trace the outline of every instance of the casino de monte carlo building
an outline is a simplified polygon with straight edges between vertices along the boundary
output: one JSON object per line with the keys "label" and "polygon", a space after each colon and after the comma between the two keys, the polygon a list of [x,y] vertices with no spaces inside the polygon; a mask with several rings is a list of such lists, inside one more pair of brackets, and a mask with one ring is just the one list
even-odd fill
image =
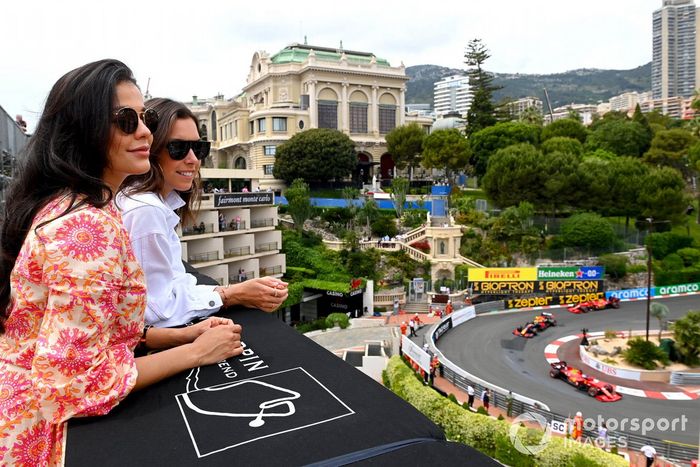
{"label": "casino de monte carlo building", "polygon": [[371,53],[293,43],[273,55],[260,51],[253,54],[247,81],[240,95],[228,100],[221,96],[202,100],[195,97],[188,105],[195,112],[212,143],[212,154],[202,172],[203,179],[228,179],[230,191],[239,191],[244,185],[251,191],[256,189],[278,191],[284,187],[283,181],[274,178],[273,171],[277,147],[299,132],[312,128],[338,129],[355,141],[358,163],[352,178],[361,178],[367,184],[374,174],[378,179],[392,178],[395,174],[394,162],[387,150],[385,135],[397,126],[416,121],[428,130],[432,122],[431,117],[405,116],[405,95],[407,78],[403,64],[397,67]]}

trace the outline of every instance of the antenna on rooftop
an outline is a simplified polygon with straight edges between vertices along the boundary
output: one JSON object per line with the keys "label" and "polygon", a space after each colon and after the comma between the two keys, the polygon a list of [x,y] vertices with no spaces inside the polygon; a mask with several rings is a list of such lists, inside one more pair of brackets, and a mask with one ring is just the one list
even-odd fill
{"label": "antenna on rooftop", "polygon": [[342,52],[343,48],[343,42],[344,41],[340,40],[340,49]]}

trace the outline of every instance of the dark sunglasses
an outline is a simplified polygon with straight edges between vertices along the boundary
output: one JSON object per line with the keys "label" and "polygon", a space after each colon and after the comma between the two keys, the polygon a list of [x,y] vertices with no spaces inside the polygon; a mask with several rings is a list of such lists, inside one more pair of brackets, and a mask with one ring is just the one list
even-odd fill
{"label": "dark sunglasses", "polygon": [[142,120],[151,133],[155,132],[158,126],[159,120],[159,114],[153,109],[147,109],[142,112],[138,112],[132,108],[128,107],[124,107],[117,110],[114,114],[114,122],[116,123],[120,130],[127,134],[131,134],[137,131],[139,118]]}
{"label": "dark sunglasses", "polygon": [[207,141],[196,141],[174,140],[167,143],[166,147],[171,159],[176,160],[183,160],[187,155],[191,149],[198,160],[202,161],[209,155],[211,143]]}

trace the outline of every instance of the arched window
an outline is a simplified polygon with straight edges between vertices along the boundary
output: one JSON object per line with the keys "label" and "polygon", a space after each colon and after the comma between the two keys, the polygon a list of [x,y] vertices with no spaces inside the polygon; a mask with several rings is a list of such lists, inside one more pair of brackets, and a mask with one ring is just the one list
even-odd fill
{"label": "arched window", "polygon": [[237,157],[234,163],[234,168],[237,169],[241,169],[245,170],[247,167],[246,161],[244,157]]}
{"label": "arched window", "polygon": [[442,240],[440,242],[440,254],[443,255],[445,254],[446,247],[445,242],[446,241]]}

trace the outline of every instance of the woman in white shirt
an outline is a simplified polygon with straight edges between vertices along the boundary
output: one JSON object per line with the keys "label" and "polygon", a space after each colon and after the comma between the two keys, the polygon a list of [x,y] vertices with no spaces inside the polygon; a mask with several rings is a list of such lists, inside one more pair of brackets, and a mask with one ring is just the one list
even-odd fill
{"label": "woman in white shirt", "polygon": [[146,275],[147,297],[146,323],[159,327],[167,327],[181,325],[216,312],[223,306],[241,305],[270,312],[278,308],[287,296],[287,283],[272,277],[264,277],[226,286],[197,285],[195,277],[187,273],[182,262],[180,241],[175,231],[177,224],[189,225],[193,222],[192,210],[199,202],[199,167],[209,153],[210,143],[200,140],[197,119],[185,105],[169,99],[158,98],[147,101],[147,107],[156,109],[161,117],[160,124],[153,136],[150,159],[152,168],[146,174],[128,177],[116,202],[122,211],[123,221],[129,233],[134,251]]}

